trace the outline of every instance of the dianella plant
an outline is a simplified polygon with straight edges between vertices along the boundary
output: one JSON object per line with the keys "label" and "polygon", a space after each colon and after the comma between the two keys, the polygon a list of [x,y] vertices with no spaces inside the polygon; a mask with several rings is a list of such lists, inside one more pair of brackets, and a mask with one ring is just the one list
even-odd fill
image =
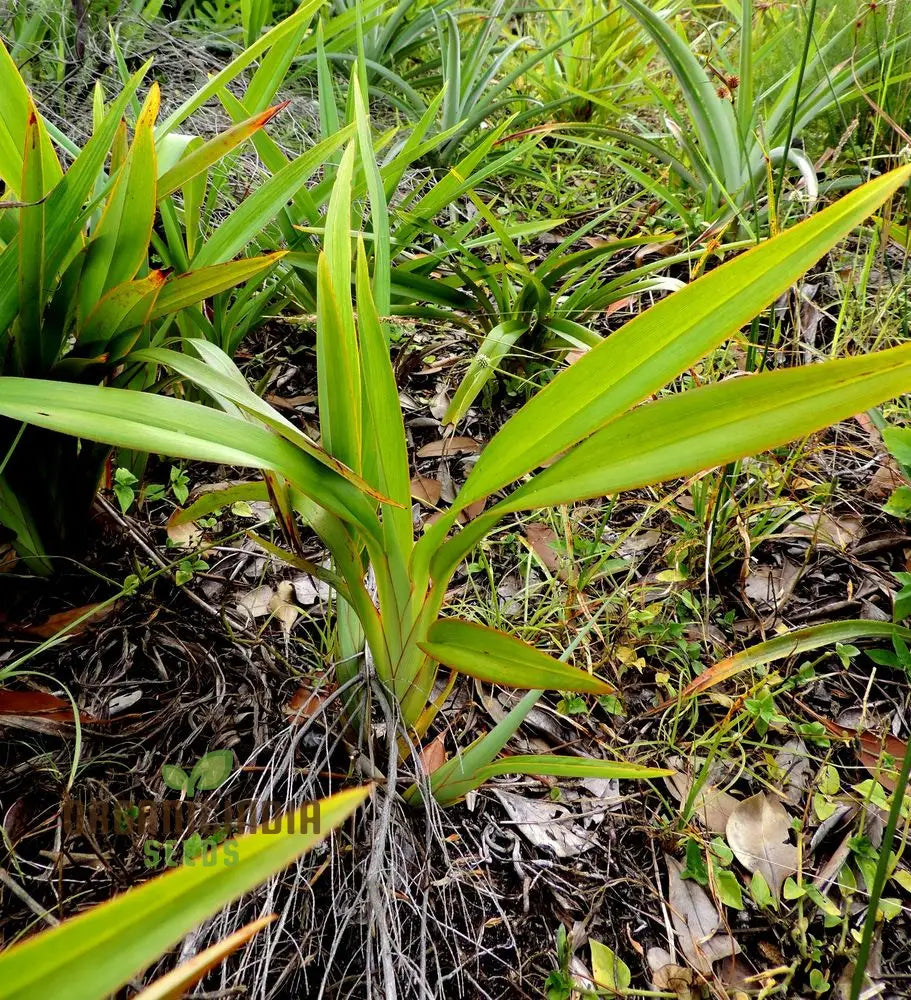
{"label": "dianella plant", "polygon": [[[317,365],[321,440],[318,445],[254,394],[230,359],[206,339],[184,340],[182,353],[166,347],[145,348],[134,357],[136,364],[157,365],[212,397],[215,409],[184,399],[116,388],[7,377],[0,379],[0,415],[111,445],[264,470],[268,481],[232,487],[231,499],[273,497],[284,532],[288,560],[331,584],[337,596],[336,679],[349,683],[348,718],[370,738],[372,698],[392,713],[401,734],[398,753],[426,738],[459,673],[527,692],[504,720],[410,789],[412,800],[431,794],[449,804],[497,773],[647,777],[663,772],[618,761],[547,755],[498,756],[544,689],[606,694],[609,682],[571,664],[569,651],[557,659],[504,633],[445,614],[446,594],[455,572],[474,547],[511,515],[613,494],[687,475],[778,446],[902,393],[911,381],[911,345],[843,360],[754,375],[652,397],[760,313],[820,258],[911,178],[911,167],[876,178],[824,211],[724,264],[643,312],[563,371],[508,421],[486,447],[452,504],[419,538],[412,524],[408,451],[386,332],[375,302],[388,296],[389,272],[369,267],[361,238],[351,233],[351,179],[359,152],[355,141],[341,158],[325,224],[325,243],[317,264]],[[331,566],[312,566],[302,555],[300,537],[312,531],[331,554]],[[183,514],[191,520],[228,501],[225,494],[204,497]],[[487,509],[459,529],[460,514],[483,501]]]}
{"label": "dianella plant", "polygon": [[[121,92],[108,103],[99,85],[94,92],[92,137],[80,149],[44,121],[6,48],[0,42],[0,373],[7,376],[146,389],[156,382],[156,368],[130,363],[134,353],[179,335],[216,337],[217,317],[243,331],[258,289],[283,256],[283,251],[239,257],[322,163],[325,156],[346,141],[343,132],[292,160],[216,225],[205,223],[212,186],[225,183],[213,169],[282,110],[282,105],[268,106],[269,82],[254,76],[260,109],[207,140],[177,131],[194,111],[291,30],[284,22],[159,122],[160,88],[150,85],[141,104],[137,96],[149,65],[129,77]],[[47,552],[64,553],[82,533],[87,508],[110,450],[0,420],[0,524],[14,534],[17,548],[34,572],[48,572]],[[201,308],[202,302],[213,303],[212,321]],[[306,22],[307,10],[302,7],[293,23]],[[275,69],[268,56],[261,66],[267,74]],[[224,297],[230,292],[236,296],[230,310]]]}
{"label": "dianella plant", "polygon": [[[762,40],[754,30],[754,3],[750,0],[728,4],[736,12],[739,35],[739,58],[729,62],[718,48],[704,60],[695,54],[685,36],[667,19],[641,0],[620,0],[653,40],[680,90],[684,105],[681,109],[656,85],[650,86],[651,95],[661,109],[669,136],[667,140],[644,121],[624,132],[611,135],[647,158],[654,157],[668,166],[672,180],[664,184],[633,154],[621,154],[620,165],[677,213],[691,229],[735,219],[750,236],[758,233],[757,224],[781,193],[785,169],[797,175],[803,182],[803,198],[811,207],[820,190],[813,165],[797,140],[817,121],[851,101],[860,100],[865,86],[880,67],[881,54],[873,43],[861,45],[852,58],[831,68],[832,54],[850,38],[856,23],[837,24],[838,9],[816,23],[808,22],[802,60],[771,84],[760,85],[758,73],[768,53],[783,45],[783,32],[792,30],[791,25],[776,27]],[[893,56],[907,49],[911,35],[899,34],[890,41]],[[693,212],[690,199],[700,195],[702,205]],[[770,168],[775,179],[769,184]]]}

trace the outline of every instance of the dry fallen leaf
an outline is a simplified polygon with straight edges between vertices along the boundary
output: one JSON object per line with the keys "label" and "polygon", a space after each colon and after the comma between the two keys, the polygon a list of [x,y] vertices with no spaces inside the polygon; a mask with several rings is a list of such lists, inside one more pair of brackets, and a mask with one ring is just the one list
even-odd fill
{"label": "dry fallen leaf", "polygon": [[571,857],[592,848],[596,842],[594,838],[581,836],[574,824],[566,820],[572,815],[565,806],[549,800],[533,799],[498,788],[492,788],[493,792],[519,831],[536,847],[547,847],[558,857]]}
{"label": "dry fallen leaf", "polygon": [[864,498],[870,500],[886,500],[899,487],[908,485],[905,477],[895,461],[890,456],[874,473],[864,492]]}
{"label": "dry fallen leaf", "polygon": [[[739,804],[739,800],[706,781],[697,793],[692,804],[692,814],[705,828],[708,832],[724,835],[730,815]],[[695,780],[685,773],[676,772],[665,780],[671,792],[682,806],[686,804]]]}
{"label": "dry fallen leaf", "polygon": [[238,597],[236,603],[236,610],[244,612],[253,619],[266,616],[271,613],[270,603],[274,595],[272,588],[267,585],[262,585]]}
{"label": "dry fallen leaf", "polygon": [[481,442],[465,436],[455,436],[428,443],[417,451],[417,458],[438,457],[459,454],[474,454],[481,451]]}
{"label": "dry fallen leaf", "polygon": [[331,595],[331,588],[329,584],[309,574],[302,574],[292,579],[292,584],[296,603],[300,606],[309,607],[313,605],[326,603]]}
{"label": "dry fallen leaf", "polygon": [[410,481],[411,497],[431,507],[435,507],[439,502],[441,494],[442,485],[439,479],[417,475]]}
{"label": "dry fallen leaf", "polygon": [[802,566],[784,557],[780,566],[761,564],[750,567],[749,574],[743,586],[743,592],[747,599],[761,611],[782,609],[789,601],[802,572]]}
{"label": "dry fallen leaf", "polygon": [[652,973],[651,980],[653,987],[657,990],[674,994],[678,1000],[695,1000],[701,992],[701,988],[694,992],[693,985],[693,970],[678,965],[673,961],[669,952],[662,948],[653,947],[648,950],[646,958]]}
{"label": "dry fallen leaf", "polygon": [[282,397],[275,394],[267,394],[265,399],[274,406],[284,409],[295,410],[300,407],[316,402],[317,398],[314,394],[304,394],[291,397]]}
{"label": "dry fallen leaf", "polygon": [[[9,726],[49,734],[59,734],[63,726],[72,726],[74,722],[74,714],[72,706],[68,699],[62,699],[48,693],[39,691],[20,691],[0,689],[0,726]],[[85,724],[99,721],[92,716],[80,711],[80,721]]]}
{"label": "dry fallen leaf", "polygon": [[763,791],[740,802],[727,821],[726,838],[729,846],[741,864],[751,872],[759,872],[767,883],[775,899],[779,899],[781,887],[787,877],[797,871],[798,849],[788,841],[791,828],[791,818],[780,802]]}
{"label": "dry fallen leaf", "polygon": [[291,603],[294,593],[294,585],[289,581],[283,581],[278,584],[276,591],[270,599],[268,606],[269,610],[279,622],[286,638],[290,633],[297,618],[299,613],[297,607]]}
{"label": "dry fallen leaf", "polygon": [[202,529],[193,521],[177,524],[172,523],[182,511],[177,510],[169,521],[166,531],[172,547],[184,549],[193,549],[198,547],[203,535]]}
{"label": "dry fallen leaf", "polygon": [[[64,632],[71,636],[76,636],[107,619],[119,606],[119,602],[82,606],[51,615],[41,622],[21,628],[24,633],[42,638],[50,638]],[[84,615],[88,616],[83,621],[75,624]]]}
{"label": "dry fallen leaf", "polygon": [[301,685],[283,708],[283,713],[291,717],[291,723],[299,723],[316,715],[322,710],[328,698],[336,688],[334,684],[325,684],[317,690]]}
{"label": "dry fallen leaf", "polygon": [[441,733],[429,743],[422,747],[418,755],[419,762],[425,774],[430,775],[446,762],[447,756],[445,749],[445,736]]}
{"label": "dry fallen leaf", "polygon": [[710,896],[694,880],[681,878],[682,865],[669,855],[666,859],[669,875],[668,901],[674,930],[678,937],[681,950],[688,963],[697,971],[705,975],[711,974],[713,963],[729,956],[739,954],[741,949],[738,943],[722,926],[722,920]]}
{"label": "dry fallen leaf", "polygon": [[548,571],[557,576],[561,568],[562,560],[560,555],[554,546],[558,538],[554,530],[545,524],[537,523],[530,523],[525,529],[525,536],[531,549]]}

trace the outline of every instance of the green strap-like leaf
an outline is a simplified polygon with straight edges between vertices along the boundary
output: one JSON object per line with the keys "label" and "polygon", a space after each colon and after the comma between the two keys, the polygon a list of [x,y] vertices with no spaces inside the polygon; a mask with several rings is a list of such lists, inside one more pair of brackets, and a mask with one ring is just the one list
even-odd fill
{"label": "green strap-like leaf", "polygon": [[299,448],[262,426],[194,402],[123,389],[80,385],[34,379],[0,378],[0,415],[118,447],[188,459],[270,470],[284,476],[301,492],[343,520],[353,522],[378,540],[380,532],[375,510],[361,490]]}
{"label": "green strap-like leaf", "polygon": [[598,694],[609,694],[615,690],[611,685],[589,673],[552,657],[512,636],[469,621],[457,619],[442,619],[429,628],[427,641],[418,643],[423,651],[445,665],[483,681],[520,689],[553,689]]}
{"label": "green strap-like leaf", "polygon": [[87,260],[80,286],[80,315],[86,316],[105,292],[123,282],[131,280],[148,260],[149,244],[156,211],[157,164],[153,130],[160,99],[157,84],[152,85],[137,123],[134,138],[126,158],[107,197],[101,218],[92,235],[93,252]]}
{"label": "green strap-like leaf", "polygon": [[197,924],[282,869],[318,843],[355,811],[369,794],[370,788],[355,788],[319,802],[318,823],[312,823],[312,806],[283,818],[276,832],[258,831],[222,845],[205,858],[154,879],[24,942],[0,955],[0,994],[4,1000],[48,1000],[54,996],[71,1000],[101,1000],[119,988],[177,942]]}
{"label": "green strap-like leaf", "polygon": [[812,218],[728,262],[640,314],[560,374],[517,413],[489,443],[454,505],[460,510],[508,484],[570,447],[664,386],[747,323],[773,301],[826,252],[911,178],[911,167],[905,167],[871,181]]}
{"label": "green strap-like leaf", "polygon": [[728,380],[644,404],[593,435],[559,461],[525,483],[498,507],[502,511],[547,507],[585,498],[608,495],[690,474],[773,448],[842,420],[907,391],[911,384],[911,344],[874,354]]}

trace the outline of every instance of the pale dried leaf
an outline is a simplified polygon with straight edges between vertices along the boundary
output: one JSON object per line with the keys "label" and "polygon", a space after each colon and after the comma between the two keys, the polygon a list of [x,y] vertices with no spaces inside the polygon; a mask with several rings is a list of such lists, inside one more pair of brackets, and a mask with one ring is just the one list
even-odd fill
{"label": "pale dried leaf", "polygon": [[707,975],[711,973],[713,962],[740,953],[740,947],[736,940],[722,928],[722,919],[710,897],[694,880],[681,878],[682,865],[669,855],[666,859],[669,875],[668,901],[673,926],[684,956],[689,964],[697,971]]}
{"label": "pale dried leaf", "polygon": [[[692,814],[709,832],[724,835],[730,815],[740,802],[731,795],[707,781],[701,786],[692,803]],[[676,772],[665,779],[667,786],[681,805],[685,805],[692,789],[695,779],[684,773]]]}
{"label": "pale dried leaf", "polygon": [[295,600],[298,605],[308,607],[315,604],[323,604],[330,598],[331,588],[329,584],[308,574],[301,574],[292,580]]}
{"label": "pale dried leaf", "polygon": [[786,878],[797,870],[798,854],[797,848],[788,841],[791,828],[791,818],[780,802],[763,791],[740,802],[727,821],[726,836],[728,844],[740,863],[751,872],[760,872],[769,886],[774,898],[779,899],[781,887]]}
{"label": "pale dried leaf", "polygon": [[283,581],[278,584],[277,590],[269,600],[269,610],[279,622],[285,637],[289,636],[299,614],[298,608],[291,602],[294,595],[294,585],[289,581]]}
{"label": "pale dried leaf", "polygon": [[571,857],[588,850],[594,846],[596,840],[580,835],[581,829],[567,819],[572,813],[564,806],[548,800],[532,799],[495,787],[493,792],[519,831],[536,847],[549,848],[557,857]]}
{"label": "pale dried leaf", "polygon": [[775,757],[775,766],[781,774],[781,789],[789,805],[798,808],[802,803],[810,782],[811,768],[809,751],[803,741],[798,736],[787,741]]}
{"label": "pale dried leaf", "polygon": [[417,458],[438,457],[459,454],[475,454],[481,451],[481,442],[465,436],[455,436],[431,442],[419,449],[417,453]]}
{"label": "pale dried leaf", "polygon": [[271,613],[270,603],[274,595],[272,588],[267,585],[263,585],[237,597],[236,609],[241,612],[245,612],[250,618],[254,619],[267,616]]}
{"label": "pale dried leaf", "polygon": [[834,548],[842,550],[855,543],[863,533],[863,519],[857,516],[851,515],[834,516],[823,512],[805,513],[786,525],[780,534],[784,537],[810,538],[817,546]]}
{"label": "pale dried leaf", "polygon": [[433,417],[439,421],[442,421],[449,407],[449,396],[445,389],[441,387],[430,401],[428,408]]}

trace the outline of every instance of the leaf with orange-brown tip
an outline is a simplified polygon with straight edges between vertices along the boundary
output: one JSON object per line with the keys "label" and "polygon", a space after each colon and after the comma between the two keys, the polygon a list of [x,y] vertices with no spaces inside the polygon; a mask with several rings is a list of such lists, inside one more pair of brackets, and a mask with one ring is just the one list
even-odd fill
{"label": "leaf with orange-brown tip", "polygon": [[276,914],[270,914],[248,924],[205,950],[154,982],[135,997],[135,1000],[180,1000],[192,986],[196,985],[209,971],[222,962],[232,953],[242,947],[261,930],[276,919]]}
{"label": "leaf with orange-brown tip", "polygon": [[738,675],[748,669],[791,657],[824,646],[866,638],[889,637],[896,635],[906,640],[911,640],[911,630],[888,622],[860,620],[850,620],[841,622],[832,622],[791,631],[750,647],[709,667],[701,673],[680,692],[676,698],[670,699],[644,713],[649,715],[684,701]]}
{"label": "leaf with orange-brown tip", "polygon": [[157,196],[159,201],[180,188],[203,171],[219,161],[233,149],[266,125],[274,117],[288,106],[289,101],[285,101],[237,124],[212,138],[181,158],[174,166],[159,178]]}

